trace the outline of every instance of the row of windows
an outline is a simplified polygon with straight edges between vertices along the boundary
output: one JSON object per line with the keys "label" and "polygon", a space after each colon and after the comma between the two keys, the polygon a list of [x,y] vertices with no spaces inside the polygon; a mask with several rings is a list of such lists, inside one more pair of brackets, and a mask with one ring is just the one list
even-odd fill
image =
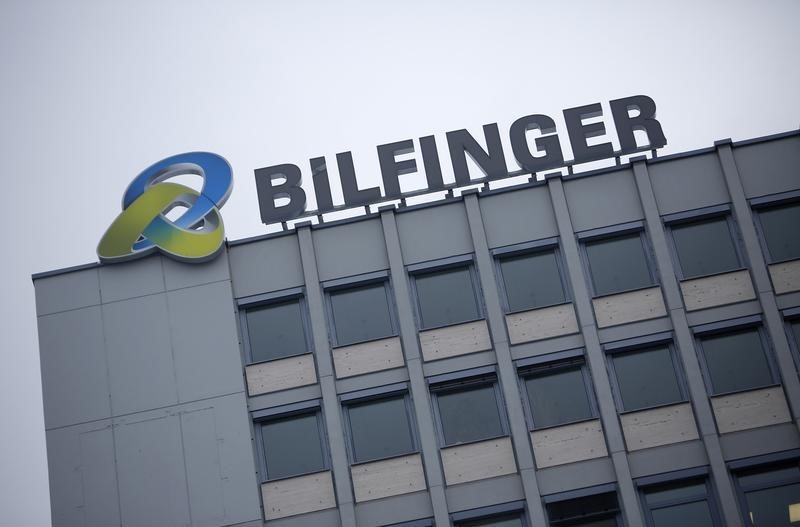
{"label": "row of windows", "polygon": [[[360,283],[326,288],[325,293],[331,340],[335,347],[398,335],[398,327],[389,280],[384,276]],[[484,316],[476,271],[469,260],[445,268],[412,272],[410,276],[419,329],[429,329],[477,320]],[[497,255],[497,273],[506,311],[510,313],[560,304],[570,300],[569,290],[560,254],[553,240],[552,245],[529,252]],[[587,240],[580,246],[595,297],[649,287],[657,284],[656,274],[644,232],[640,229],[631,233]],[[724,215],[692,221],[669,223],[670,241],[681,278],[694,278],[741,269],[743,262],[734,233],[735,229],[731,217]],[[312,348],[307,331],[308,319],[301,296],[247,309],[243,322],[249,339],[250,362],[260,362],[306,353]],[[800,242],[785,222],[800,221],[800,204],[790,204],[763,210],[758,215],[760,228],[771,262],[800,257]]]}

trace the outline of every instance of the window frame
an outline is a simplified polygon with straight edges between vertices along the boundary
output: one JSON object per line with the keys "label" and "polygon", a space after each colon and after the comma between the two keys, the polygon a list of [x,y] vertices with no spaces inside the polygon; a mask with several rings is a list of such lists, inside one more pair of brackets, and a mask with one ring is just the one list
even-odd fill
{"label": "window frame", "polygon": [[[434,378],[428,380],[432,406],[434,423],[439,449],[469,445],[510,436],[510,427],[501,388],[498,377],[493,367],[466,370],[463,376],[456,378],[445,379],[453,374],[447,374],[440,376],[443,380],[439,381]],[[438,398],[442,394],[454,393],[481,386],[492,386],[494,393],[501,429],[501,434],[489,437],[447,445],[445,439]]]}
{"label": "window frame", "polygon": [[[623,224],[584,231],[575,234],[578,240],[579,255],[586,277],[586,282],[592,299],[622,294],[660,286],[658,265],[651,245],[648,239],[644,221],[640,220]],[[649,285],[602,294],[598,294],[594,281],[591,264],[587,250],[587,245],[595,242],[611,240],[628,236],[638,234],[641,243],[650,280]]]}
{"label": "window frame", "polygon": [[799,258],[779,259],[781,260],[773,259],[769,250],[760,216],[763,211],[771,208],[792,205],[800,207],[800,190],[796,190],[748,200],[751,207],[754,225],[757,233],[757,237],[767,265],[770,265],[799,260]]}
{"label": "window frame", "polygon": [[[322,284],[324,297],[324,305],[329,341],[332,349],[366,343],[399,336],[400,328],[394,297],[394,292],[391,282],[391,278],[388,271],[381,271],[340,279],[328,281]],[[386,297],[391,329],[391,334],[373,339],[363,340],[345,344],[339,344],[332,301],[332,294],[375,285],[382,283]]]}
{"label": "window frame", "polygon": [[[669,473],[635,479],[634,482],[645,519],[645,527],[656,527],[652,515],[653,511],[677,505],[693,503],[704,500],[707,502],[711,516],[713,527],[724,527],[721,507],[718,502],[716,488],[706,466],[681,470]],[[702,482],[705,487],[705,497],[694,496],[687,498],[678,498],[661,502],[654,506],[648,505],[646,496],[649,491],[657,490],[661,487],[678,486],[682,485],[687,486]]]}
{"label": "window frame", "polygon": [[[418,331],[432,330],[484,320],[486,316],[486,309],[484,305],[482,289],[473,254],[456,256],[443,259],[406,266],[406,270],[409,280],[409,289],[412,300],[415,321]],[[430,326],[425,326],[422,317],[417,288],[417,278],[424,275],[451,270],[456,270],[466,268],[469,272],[473,295],[475,302],[477,314],[476,318],[449,324]]]}
{"label": "window frame", "polygon": [[515,501],[456,512],[450,514],[450,521],[454,527],[459,527],[460,524],[470,522],[496,519],[514,515],[518,515],[521,522],[522,527],[527,527],[531,525],[528,518],[527,509],[524,500]]}
{"label": "window frame", "polygon": [[[309,311],[306,298],[305,287],[299,287],[265,294],[242,298],[237,301],[238,318],[240,327],[245,366],[267,363],[314,353],[315,352]],[[258,361],[253,360],[253,355],[247,319],[248,311],[277,305],[298,301],[304,340],[306,345],[306,351],[302,353],[296,353],[280,357]]]}
{"label": "window frame", "polygon": [[[536,241],[498,248],[491,251],[495,274],[496,284],[500,293],[502,307],[505,314],[514,314],[561,305],[573,302],[573,293],[570,286],[565,260],[560,246],[558,237],[554,237]],[[514,310],[510,308],[505,277],[502,271],[502,264],[504,260],[509,259],[547,253],[553,251],[557,268],[564,295],[564,302]]]}
{"label": "window frame", "polygon": [[[345,444],[350,466],[354,466],[392,459],[420,453],[421,447],[416,419],[408,385],[404,383],[384,386],[343,395],[339,397],[342,414]],[[396,398],[403,396],[405,410],[412,442],[412,448],[409,452],[371,459],[356,461],[356,455],[349,412],[350,406]]]}
{"label": "window frame", "polygon": [[554,520],[550,518],[549,505],[561,502],[584,498],[602,494],[614,493],[617,503],[617,510],[612,513],[614,517],[610,517],[616,522],[617,527],[624,527],[625,524],[622,515],[622,507],[620,503],[619,489],[617,483],[613,482],[589,487],[542,496],[542,501],[544,506],[544,510],[548,526],[562,527],[566,527],[576,521],[584,519],[588,520],[597,519],[601,520],[606,518],[595,516],[595,518],[571,518],[560,520]]}
{"label": "window frame", "polygon": [[764,455],[728,463],[728,467],[731,469],[734,488],[745,527],[754,527],[747,513],[749,508],[746,496],[747,492],[762,490],[793,484],[800,483],[800,477],[782,480],[774,480],[768,483],[743,487],[740,482],[740,475],[744,472],[751,470],[763,469],[763,471],[777,470],[791,466],[800,466],[799,450],[790,451]]}
{"label": "window frame", "polygon": [[791,325],[800,324],[800,307],[795,308],[786,309],[781,312],[784,322],[785,331],[789,345],[795,364],[795,369],[798,375],[800,375],[800,338],[797,338],[800,334],[795,335]]}
{"label": "window frame", "polygon": [[[667,235],[667,244],[678,281],[698,279],[745,270],[748,268],[746,256],[742,248],[741,235],[735,220],[731,213],[730,206],[727,204],[703,208],[681,213],[666,215],[662,217]],[[680,257],[674,237],[673,228],[685,225],[720,219],[725,219],[737,260],[737,267],[730,270],[703,275],[687,277],[681,265]]]}
{"label": "window frame", "polygon": [[[268,409],[251,413],[251,417],[258,460],[258,468],[260,484],[289,479],[332,470],[331,457],[328,446],[329,442],[320,400],[312,400]],[[323,469],[275,478],[269,478],[269,470],[266,458],[266,451],[263,441],[262,426],[267,423],[294,417],[312,415],[316,417],[323,462]]]}

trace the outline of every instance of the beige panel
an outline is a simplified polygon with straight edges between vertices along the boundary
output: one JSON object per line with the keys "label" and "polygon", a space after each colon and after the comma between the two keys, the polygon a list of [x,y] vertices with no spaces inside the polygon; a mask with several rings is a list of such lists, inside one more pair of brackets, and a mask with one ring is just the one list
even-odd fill
{"label": "beige panel", "polygon": [[340,347],[333,350],[333,357],[337,378],[343,378],[381,370],[395,368],[403,366],[404,362],[401,344],[399,337],[391,337],[389,338]]}
{"label": "beige panel", "polygon": [[787,403],[782,388],[774,387],[714,397],[712,399],[712,405],[720,434],[787,422],[791,420]]}
{"label": "beige panel", "polygon": [[598,327],[603,328],[643,320],[666,316],[666,310],[660,287],[655,287],[647,289],[639,290],[596,298],[592,301]]}
{"label": "beige panel", "polygon": [[669,444],[698,439],[699,437],[690,402],[623,414],[620,418],[628,450],[633,451]]}
{"label": "beige panel", "polygon": [[424,490],[426,489],[425,478],[420,455],[416,454],[402,457],[361,464],[351,467],[351,472],[356,502],[361,502]]}
{"label": "beige panel", "polygon": [[600,419],[554,427],[531,432],[531,436],[537,467],[541,469],[553,466],[607,456],[608,454]]}
{"label": "beige panel", "polygon": [[769,270],[772,280],[775,293],[779,294],[796,291],[800,291],[800,259],[774,264],[769,266]]}
{"label": "beige panel", "polygon": [[680,285],[687,312],[691,311],[755,299],[756,296],[748,270],[742,270],[729,273],[683,281]]}
{"label": "beige panel", "polygon": [[506,323],[508,330],[510,344],[516,344],[576,333],[578,332],[577,320],[573,304],[569,303],[560,305],[511,314],[506,316]]}
{"label": "beige panel", "polygon": [[516,465],[510,437],[502,438],[464,445],[451,447],[441,450],[442,461],[447,485],[451,485],[504,475],[516,472]]}
{"label": "beige panel", "polygon": [[248,390],[248,394],[251,396],[317,383],[313,354],[305,354],[299,356],[259,363],[247,366],[245,370]]}
{"label": "beige panel", "polygon": [[336,507],[333,484],[330,470],[313,474],[264,483],[261,486],[265,520],[271,520]]}
{"label": "beige panel", "polygon": [[429,361],[491,349],[491,340],[485,319],[474,322],[470,322],[431,330],[421,331],[419,335],[422,354],[425,361]]}

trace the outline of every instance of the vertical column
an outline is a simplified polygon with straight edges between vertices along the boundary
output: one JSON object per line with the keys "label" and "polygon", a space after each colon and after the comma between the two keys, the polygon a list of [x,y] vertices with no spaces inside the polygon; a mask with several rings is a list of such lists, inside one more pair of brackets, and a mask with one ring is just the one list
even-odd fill
{"label": "vertical column", "polygon": [[732,204],[733,211],[743,239],[748,260],[768,331],[773,344],[784,387],[795,423],[800,428],[800,380],[796,372],[782,318],[778,309],[764,257],[755,228],[751,209],[747,201],[733,154],[730,139],[715,143]]}
{"label": "vertical column", "polygon": [[710,405],[684,307],[680,290],[668,248],[665,232],[657,207],[644,157],[638,157],[631,161],[636,182],[646,221],[648,235],[654,250],[660,274],[662,287],[674,330],[678,350],[685,370],[688,386],[701,436],[705,446],[711,467],[711,474],[720,499],[720,503],[726,525],[730,527],[742,527],[741,518],[738,513],[738,504],[731,480],[724,461],[712,411]]}
{"label": "vertical column", "polygon": [[296,226],[306,289],[306,297],[311,321],[315,360],[317,365],[320,386],[323,399],[322,403],[331,451],[332,467],[342,527],[356,527],[354,503],[348,459],[345,446],[341,411],[336,391],[331,351],[327,333],[323,296],[319,282],[315,253],[310,228],[310,222],[304,222]]}
{"label": "vertical column", "polygon": [[518,386],[517,373],[512,360],[499,294],[494,276],[492,257],[489,251],[485,230],[478,201],[477,189],[470,189],[462,193],[466,209],[475,255],[477,268],[483,292],[487,313],[487,317],[498,366],[498,376],[505,400],[512,439],[529,513],[534,525],[547,525],[535,472],[530,436],[527,427]]}
{"label": "vertical column", "polygon": [[586,279],[582,266],[577,243],[568,209],[560,173],[555,173],[546,176],[560,236],[561,247],[564,252],[567,269],[575,297],[575,305],[586,347],[587,360],[597,395],[598,404],[609,450],[617,477],[621,500],[627,527],[643,527],[642,515],[636,491],[633,485],[625,445],[612,394],[604,353],[600,344]]}
{"label": "vertical column", "polygon": [[433,423],[430,395],[425,381],[412,306],[408,280],[403,261],[393,204],[379,208],[390,268],[391,279],[394,292],[400,326],[400,331],[410,383],[411,394],[417,420],[418,430],[425,471],[436,525],[446,527],[450,525],[448,510],[437,441]]}

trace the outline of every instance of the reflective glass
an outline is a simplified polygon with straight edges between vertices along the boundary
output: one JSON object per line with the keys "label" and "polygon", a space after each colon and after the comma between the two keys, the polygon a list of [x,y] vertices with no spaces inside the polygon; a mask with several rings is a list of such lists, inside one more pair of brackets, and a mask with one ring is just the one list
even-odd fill
{"label": "reflective glass", "polygon": [[557,425],[574,421],[591,418],[592,412],[581,368],[577,367],[570,369],[562,369],[536,375],[525,379],[525,384],[533,418],[534,426],[538,428]]}
{"label": "reflective glass", "polygon": [[306,343],[299,300],[282,303],[247,310],[246,315],[251,353],[253,362],[257,362],[276,359],[305,353],[309,351]]}
{"label": "reflective glass", "polygon": [[723,218],[717,218],[712,220],[676,225],[671,229],[684,279],[720,273],[733,270],[739,268],[739,261],[734,245],[727,219]]}
{"label": "reflective glass", "polygon": [[796,527],[800,521],[800,483],[747,492],[745,495],[749,510],[748,514],[754,527]]}
{"label": "reflective glass", "polygon": [[545,252],[505,258],[500,261],[501,272],[510,311],[518,311],[562,303],[566,300],[554,251]]}
{"label": "reflective glass", "polygon": [[681,401],[682,397],[676,373],[669,349],[665,347],[632,352],[613,354],[612,358],[614,369],[618,383],[624,411],[636,410]]}
{"label": "reflective glass", "polygon": [[629,235],[586,243],[586,252],[589,262],[590,272],[596,295],[600,296],[630,290],[642,288],[653,285],[640,234]]}
{"label": "reflective glass", "polygon": [[500,436],[503,432],[494,387],[489,385],[457,391],[440,393],[437,398],[443,432],[446,446]]}
{"label": "reflective glass", "polygon": [[416,275],[415,280],[421,318],[422,328],[430,328],[454,324],[474,320],[480,316],[473,288],[470,270],[466,267]]}
{"label": "reflective glass", "polygon": [[349,406],[348,411],[355,462],[360,462],[384,458],[412,452],[414,447],[404,396],[389,399],[383,399]]}
{"label": "reflective glass", "polygon": [[547,504],[547,511],[551,526],[612,527],[618,527],[616,520],[619,508],[616,493],[604,493]]}
{"label": "reflective glass", "polygon": [[760,336],[757,330],[748,330],[739,332],[714,336],[702,339],[702,347],[711,380],[713,392],[718,394],[758,388],[773,384],[772,377]]}
{"label": "reflective glass", "polygon": [[657,505],[666,502],[676,500],[689,500],[693,498],[702,497],[706,497],[706,487],[704,483],[700,482],[695,484],[681,484],[662,487],[652,490],[648,490],[646,494],[646,500],[649,505]]}
{"label": "reflective glass", "polygon": [[325,469],[322,447],[316,414],[307,414],[269,422],[263,424],[261,429],[264,450],[266,457],[267,475],[268,479],[274,479],[321,471]]}
{"label": "reflective glass", "polygon": [[668,507],[661,508],[651,511],[654,527],[715,527],[707,501],[706,500],[675,505]]}
{"label": "reflective glass", "polygon": [[344,345],[387,337],[393,334],[388,301],[385,284],[381,283],[351,289],[332,292],[330,296],[337,343],[339,345]]}
{"label": "reflective glass", "polygon": [[791,204],[762,210],[758,213],[763,232],[771,261],[780,261],[800,258],[800,235],[798,235],[798,226],[800,226],[800,204]]}

